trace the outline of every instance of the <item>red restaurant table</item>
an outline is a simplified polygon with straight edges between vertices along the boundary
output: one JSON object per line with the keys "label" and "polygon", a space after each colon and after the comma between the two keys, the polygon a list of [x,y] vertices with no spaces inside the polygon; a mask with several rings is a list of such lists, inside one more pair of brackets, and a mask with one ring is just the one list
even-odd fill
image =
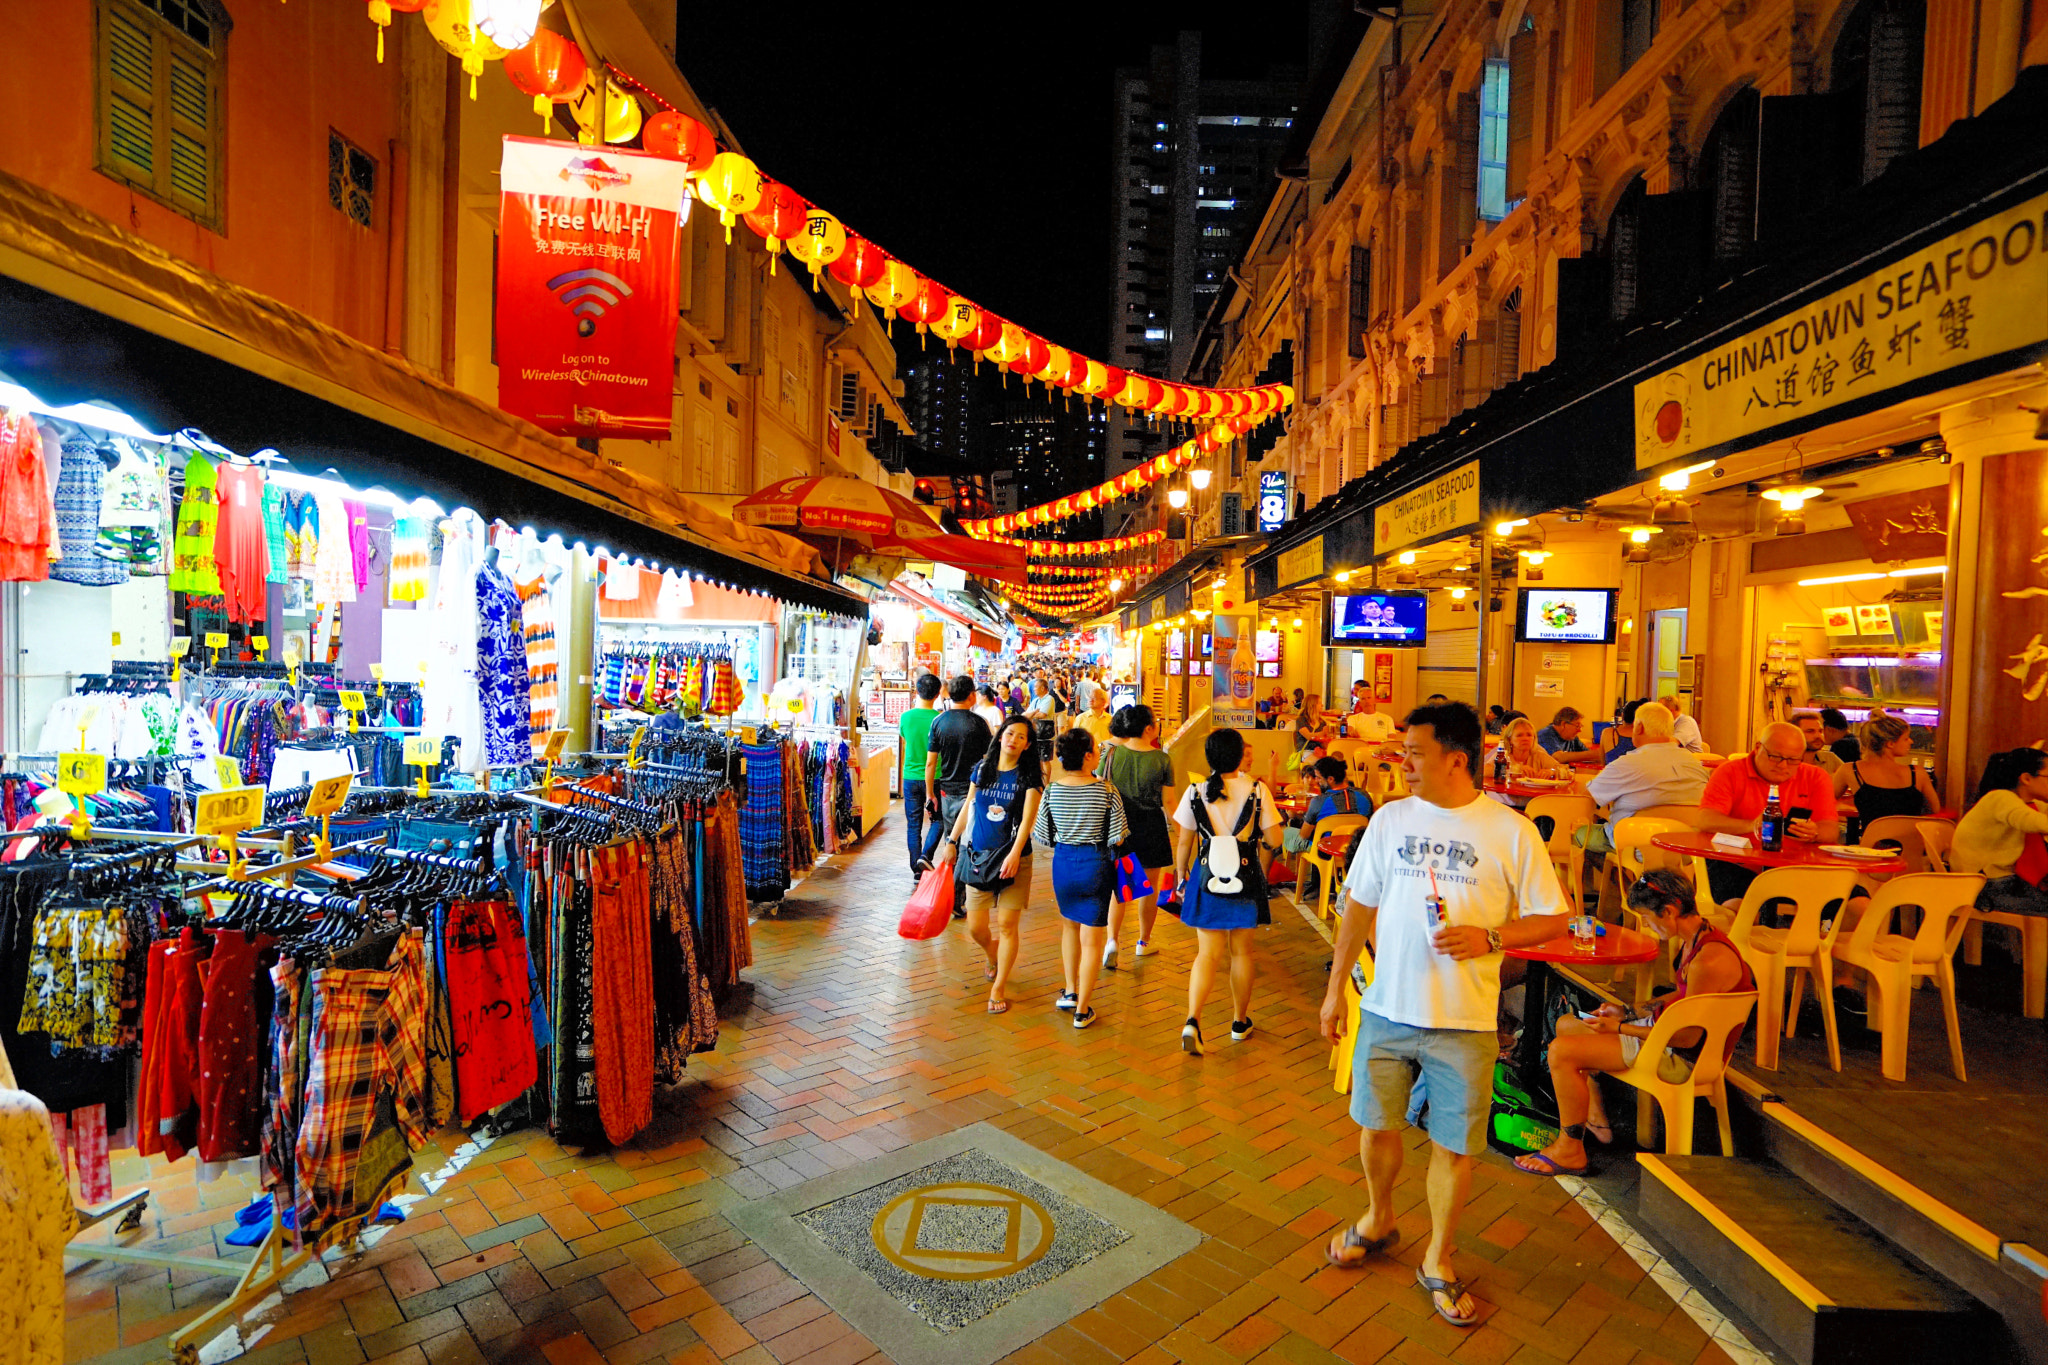
{"label": "red restaurant table", "polygon": [[1524,802],[1543,796],[1573,796],[1585,794],[1584,784],[1576,780],[1562,786],[1530,785],[1512,777],[1504,786],[1489,779],[1482,784],[1485,791],[1509,796],[1515,800]]}
{"label": "red restaurant table", "polygon": [[1849,867],[1896,873],[1904,867],[1904,858],[1897,854],[1881,857],[1858,857],[1825,853],[1815,843],[1787,838],[1780,852],[1769,854],[1752,844],[1747,850],[1730,849],[1714,843],[1711,835],[1700,832],[1659,834],[1652,838],[1653,846],[1673,852],[1723,861],[1758,871],[1774,868],[1814,866],[1832,868]]}
{"label": "red restaurant table", "polygon": [[[1524,988],[1524,1022],[1513,1065],[1529,1094],[1551,1094],[1551,1087],[1543,1056],[1545,1044],[1544,1027],[1538,1017],[1541,1002],[1548,998],[1548,978],[1552,964],[1613,967],[1654,962],[1662,948],[1655,937],[1607,923],[1604,935],[1595,939],[1593,951],[1583,951],[1569,934],[1535,945],[1502,948],[1505,956],[1523,959],[1530,964]],[[1539,1090],[1528,1090],[1531,1085],[1541,1086]]]}

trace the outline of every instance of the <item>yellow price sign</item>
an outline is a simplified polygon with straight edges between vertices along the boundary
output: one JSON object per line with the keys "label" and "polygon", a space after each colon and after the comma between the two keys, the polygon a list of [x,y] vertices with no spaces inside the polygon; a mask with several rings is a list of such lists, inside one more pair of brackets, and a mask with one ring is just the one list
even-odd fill
{"label": "yellow price sign", "polygon": [[343,689],[339,691],[339,698],[341,706],[348,711],[358,713],[366,711],[366,699],[364,693],[358,690]]}
{"label": "yellow price sign", "polygon": [[243,777],[238,760],[230,756],[222,755],[215,758],[216,771],[220,785],[224,789],[235,788],[243,785]]}
{"label": "yellow price sign", "polygon": [[107,760],[104,755],[94,753],[68,752],[58,756],[58,789],[64,793],[81,796],[95,794],[106,789]]}
{"label": "yellow price sign", "polygon": [[384,681],[385,672],[384,667],[381,663],[373,663],[369,665],[369,670],[374,680],[380,683]]}
{"label": "yellow price sign", "polygon": [[442,742],[439,736],[421,736],[406,737],[403,747],[403,762],[409,765],[426,767],[438,765],[442,760]]}
{"label": "yellow price sign", "polygon": [[170,644],[170,653],[175,658],[182,658],[190,652],[192,642],[189,636],[172,637]]}
{"label": "yellow price sign", "polygon": [[309,817],[328,816],[338,812],[345,803],[352,785],[353,775],[346,773],[313,782],[305,813]]}
{"label": "yellow price sign", "polygon": [[566,748],[566,744],[570,736],[570,731],[565,728],[550,731],[546,736],[541,753],[542,760],[551,764],[559,760]]}
{"label": "yellow price sign", "polygon": [[635,728],[628,749],[626,767],[631,768],[638,766],[637,753],[639,747],[646,734],[647,727],[643,725]]}
{"label": "yellow price sign", "polygon": [[196,833],[209,836],[232,835],[254,827],[261,821],[264,807],[264,788],[257,786],[244,786],[213,793],[201,793],[197,799],[194,829]]}
{"label": "yellow price sign", "polygon": [[227,647],[229,643],[229,635],[224,632],[206,632],[204,636],[205,647],[212,650],[219,650]]}
{"label": "yellow price sign", "polygon": [[120,647],[122,643],[122,636],[120,631],[111,631],[111,645],[116,648]]}
{"label": "yellow price sign", "polygon": [[250,643],[260,658],[266,656],[269,648],[269,638],[264,635],[255,635],[250,638]]}

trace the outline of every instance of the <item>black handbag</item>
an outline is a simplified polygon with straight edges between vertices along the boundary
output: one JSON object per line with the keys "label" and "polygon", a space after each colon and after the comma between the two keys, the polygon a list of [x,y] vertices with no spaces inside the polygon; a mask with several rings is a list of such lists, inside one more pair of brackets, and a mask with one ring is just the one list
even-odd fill
{"label": "black handbag", "polygon": [[1013,884],[1014,878],[1000,877],[999,872],[1014,842],[1014,838],[995,849],[987,850],[971,847],[964,851],[963,879],[969,887],[981,891],[999,893]]}

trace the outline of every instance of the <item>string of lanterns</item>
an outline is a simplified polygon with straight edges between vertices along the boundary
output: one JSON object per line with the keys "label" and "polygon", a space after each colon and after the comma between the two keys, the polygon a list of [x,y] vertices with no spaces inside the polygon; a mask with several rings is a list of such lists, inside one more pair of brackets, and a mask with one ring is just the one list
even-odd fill
{"label": "string of lanterns", "polygon": [[[1091,541],[1024,540],[1007,539],[1006,543],[1022,546],[1031,559],[1064,558],[1084,558],[1116,554],[1164,542],[1166,538],[1164,530],[1152,529],[1127,536]],[[991,535],[983,534],[977,538],[994,539]]]}
{"label": "string of lanterns", "polygon": [[[620,144],[639,138],[643,151],[683,163],[694,196],[717,212],[729,243],[734,222],[742,219],[768,246],[771,272],[785,251],[817,277],[825,271],[876,307],[891,321],[901,314],[923,335],[933,334],[1030,381],[1159,417],[1198,422],[1262,419],[1292,403],[1292,390],[1284,385],[1224,389],[1178,384],[1122,370],[1036,336],[922,274],[762,172],[742,153],[720,149],[711,128],[672,107],[648,86],[609,64],[595,72],[576,41],[540,26],[541,15],[555,0],[368,0],[368,17],[377,25],[380,62],[384,31],[394,13],[419,13],[437,42],[460,60],[476,97],[476,80],[487,61],[502,62],[513,86],[533,99],[537,115],[551,123],[554,104],[567,103],[584,136]],[[644,119],[634,92],[660,104],[662,111]],[[1160,474],[1131,482],[1126,494],[1165,475]],[[1018,525],[1036,525],[1052,518],[1038,517]]]}
{"label": "string of lanterns", "polygon": [[1124,474],[1081,492],[1046,502],[1012,515],[962,522],[962,528],[970,535],[988,539],[1025,528],[1046,525],[1086,512],[1122,497],[1130,496],[1224,449],[1229,442],[1276,414],[1293,399],[1289,385],[1270,386],[1283,394],[1276,404],[1254,414],[1240,414],[1218,423],[1206,432]]}
{"label": "string of lanterns", "polygon": [[1111,566],[1049,565],[1032,564],[1029,569],[1031,575],[1058,580],[1081,580],[1089,582],[1104,582],[1121,571]]}

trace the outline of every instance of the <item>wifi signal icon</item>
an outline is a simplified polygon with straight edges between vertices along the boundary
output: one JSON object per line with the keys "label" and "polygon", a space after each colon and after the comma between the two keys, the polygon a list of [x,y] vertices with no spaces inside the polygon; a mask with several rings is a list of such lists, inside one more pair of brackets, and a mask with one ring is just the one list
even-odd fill
{"label": "wifi signal icon", "polygon": [[621,278],[600,269],[580,269],[559,275],[545,282],[548,290],[558,294],[559,300],[578,316],[577,331],[579,336],[588,337],[594,333],[597,319],[624,297],[632,296],[633,289]]}

